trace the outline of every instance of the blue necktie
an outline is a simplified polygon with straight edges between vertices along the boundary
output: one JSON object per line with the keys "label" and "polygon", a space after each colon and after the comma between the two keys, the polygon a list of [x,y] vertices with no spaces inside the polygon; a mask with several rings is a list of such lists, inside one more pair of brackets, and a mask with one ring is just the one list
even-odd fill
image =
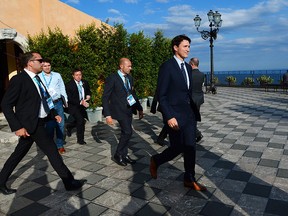
{"label": "blue necktie", "polygon": [[40,91],[42,102],[45,112],[48,113],[50,112],[50,109],[48,105],[47,100],[46,100],[49,96],[48,94],[42,86],[41,83],[42,83],[40,77],[37,74],[35,77],[37,85],[38,84]]}
{"label": "blue necktie", "polygon": [[82,87],[79,81],[77,84],[79,95],[80,100],[84,99],[83,98],[82,91]]}
{"label": "blue necktie", "polygon": [[130,89],[128,76],[126,75],[124,75],[125,87],[128,93],[130,93]]}

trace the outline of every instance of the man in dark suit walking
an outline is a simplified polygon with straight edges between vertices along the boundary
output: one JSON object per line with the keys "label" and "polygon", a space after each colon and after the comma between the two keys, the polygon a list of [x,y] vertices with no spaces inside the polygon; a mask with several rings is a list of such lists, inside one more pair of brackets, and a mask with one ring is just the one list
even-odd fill
{"label": "man in dark suit walking", "polygon": [[12,78],[8,88],[4,96],[1,104],[3,112],[11,129],[19,137],[19,141],[14,151],[5,163],[0,173],[0,192],[6,195],[11,194],[16,192],[16,190],[8,188],[6,184],[10,175],[19,163],[28,152],[34,141],[48,158],[52,166],[62,180],[67,191],[68,190],[75,190],[81,188],[86,181],[87,180],[75,180],[72,174],[64,163],[62,158],[58,152],[57,147],[53,139],[49,137],[44,126],[50,116],[59,122],[63,119],[55,112],[52,99],[45,89],[43,84],[40,83],[40,78],[36,76],[42,69],[43,64],[41,55],[36,52],[27,52],[21,56],[21,66],[24,68],[22,72]]}
{"label": "man in dark suit walking", "polygon": [[82,70],[80,69],[75,69],[72,73],[72,77],[73,77],[66,85],[66,90],[68,98],[68,113],[72,116],[74,120],[71,122],[68,121],[66,125],[67,132],[67,136],[70,137],[71,135],[72,128],[76,126],[77,132],[77,143],[81,145],[87,144],[84,140],[85,124],[85,117],[87,120],[87,114],[85,109],[89,107],[89,103],[86,101],[89,101],[91,97],[91,93],[89,85],[87,81],[86,80],[82,80]]}
{"label": "man in dark suit walking", "polygon": [[157,170],[160,165],[173,159],[181,153],[183,153],[184,159],[184,166],[185,170],[184,177],[184,186],[192,188],[195,190],[203,191],[207,188],[195,181],[195,173],[196,147],[196,139],[195,135],[196,131],[196,120],[200,120],[200,114],[195,104],[192,99],[192,69],[190,65],[183,60],[188,56],[190,49],[190,38],[184,35],[179,35],[172,39],[171,46],[174,56],[160,66],[157,85],[158,99],[162,113],[164,123],[167,124],[170,142],[170,146],[161,153],[151,157],[150,168],[150,173],[153,179],[157,179]]}
{"label": "man in dark suit walking", "polygon": [[119,124],[121,129],[121,133],[118,145],[116,151],[114,155],[114,159],[116,163],[122,166],[126,166],[127,163],[134,164],[136,161],[130,158],[128,154],[128,144],[133,132],[132,127],[132,113],[137,110],[139,111],[139,119],[143,119],[143,109],[138,99],[134,90],[134,82],[130,73],[132,68],[132,64],[130,60],[126,58],[121,58],[119,62],[119,70],[115,73],[111,74],[106,80],[102,97],[103,113],[106,120],[107,124],[113,124],[113,119],[117,120]]}
{"label": "man in dark suit walking", "polygon": [[[199,59],[194,57],[190,59],[189,64],[191,65],[192,69],[192,98],[197,107],[200,113],[200,107],[204,102],[204,93],[202,89],[203,88],[204,78],[205,77],[204,73],[200,72],[198,68],[199,66]],[[203,137],[202,133],[201,132],[198,128],[197,125],[197,120],[196,123],[196,142],[199,142]]]}

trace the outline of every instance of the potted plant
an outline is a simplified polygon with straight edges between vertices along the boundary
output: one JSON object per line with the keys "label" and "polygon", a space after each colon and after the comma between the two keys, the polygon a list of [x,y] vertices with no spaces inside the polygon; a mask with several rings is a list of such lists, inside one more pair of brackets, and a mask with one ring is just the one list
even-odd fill
{"label": "potted plant", "polygon": [[255,83],[254,79],[251,77],[245,77],[242,83],[245,87],[246,86],[252,87]]}
{"label": "potted plant", "polygon": [[268,84],[270,84],[274,81],[273,80],[270,76],[262,75],[261,76],[257,78],[258,83],[259,81],[260,86],[264,86]]}
{"label": "potted plant", "polygon": [[92,94],[89,108],[86,110],[88,117],[89,122],[93,123],[97,123],[98,121],[102,121],[102,109],[103,111],[102,102],[102,96],[104,88],[104,79],[101,78],[97,80],[97,86],[96,91],[93,91]]}
{"label": "potted plant", "polygon": [[227,81],[229,86],[230,86],[235,84],[237,80],[236,81],[236,77],[231,76],[227,76],[225,79],[226,83]]}

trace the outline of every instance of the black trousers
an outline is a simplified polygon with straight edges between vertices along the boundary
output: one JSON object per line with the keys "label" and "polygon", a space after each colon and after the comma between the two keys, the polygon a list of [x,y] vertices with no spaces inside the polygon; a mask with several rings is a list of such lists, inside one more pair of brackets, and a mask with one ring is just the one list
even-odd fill
{"label": "black trousers", "polygon": [[118,145],[116,151],[115,155],[116,154],[119,156],[127,156],[128,152],[129,141],[131,137],[133,132],[132,125],[132,116],[127,116],[127,117],[121,120],[117,120],[119,124],[121,129],[121,133]]}
{"label": "black trousers", "polygon": [[169,127],[168,130],[169,138],[170,142],[170,146],[163,151],[162,153],[154,155],[153,158],[157,166],[159,166],[164,163],[174,159],[177,156],[182,153],[184,158],[184,166],[185,172],[184,176],[185,180],[191,181],[195,181],[195,172],[196,150],[196,123],[194,115],[186,121],[186,124],[181,127],[180,130],[174,130]]}
{"label": "black trousers", "polygon": [[39,119],[36,131],[32,134],[30,134],[30,137],[25,138],[21,137],[14,151],[7,160],[4,165],[0,173],[0,185],[6,184],[10,175],[11,175],[14,170],[19,163],[29,151],[34,141],[37,145],[48,158],[52,166],[62,180],[64,184],[69,184],[74,178],[70,171],[64,163],[62,158],[59,153],[56,145],[53,140],[49,137],[45,128],[45,119]]}
{"label": "black trousers", "polygon": [[77,133],[77,142],[81,142],[84,141],[85,123],[86,112],[85,109],[79,109],[79,112],[76,112],[70,115],[73,117],[73,121],[68,121],[66,125],[67,128],[71,129],[75,127],[76,127]]}

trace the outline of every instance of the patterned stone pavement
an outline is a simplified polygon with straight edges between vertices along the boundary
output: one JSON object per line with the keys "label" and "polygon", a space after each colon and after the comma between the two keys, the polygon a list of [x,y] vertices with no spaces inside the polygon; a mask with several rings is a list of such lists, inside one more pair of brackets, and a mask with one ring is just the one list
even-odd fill
{"label": "patterned stone pavement", "polygon": [[[146,109],[144,120],[139,120],[135,117],[133,123],[135,131],[132,138],[130,151],[131,157],[138,160],[134,166],[120,167],[111,160],[119,136],[119,130],[116,125],[112,127],[100,122],[96,125],[86,124],[86,146],[77,145],[75,131],[71,137],[66,139],[67,143],[65,147],[67,151],[63,156],[64,161],[77,178],[87,178],[88,182],[81,191],[66,192],[62,183],[57,175],[48,162],[46,157],[37,148],[35,144],[16,169],[9,181],[8,185],[18,189],[17,194],[6,196],[0,194],[0,215],[62,215],[104,215],[115,216],[136,215],[140,216],[167,215],[177,216],[184,215],[230,216],[247,215],[287,215],[288,209],[288,94],[282,91],[274,92],[266,92],[262,89],[251,89],[219,87],[217,95],[205,94],[205,103],[201,108],[202,122],[198,125],[205,138],[197,146],[197,161],[196,170],[198,181],[208,187],[208,192],[197,192],[183,187],[183,159],[180,155],[172,161],[160,167],[158,180],[151,179],[149,172],[149,164],[150,156],[165,149],[154,142],[162,127],[161,115],[152,115]],[[9,130],[2,115],[0,119],[1,135],[0,168],[14,148],[16,143],[15,136]]]}

